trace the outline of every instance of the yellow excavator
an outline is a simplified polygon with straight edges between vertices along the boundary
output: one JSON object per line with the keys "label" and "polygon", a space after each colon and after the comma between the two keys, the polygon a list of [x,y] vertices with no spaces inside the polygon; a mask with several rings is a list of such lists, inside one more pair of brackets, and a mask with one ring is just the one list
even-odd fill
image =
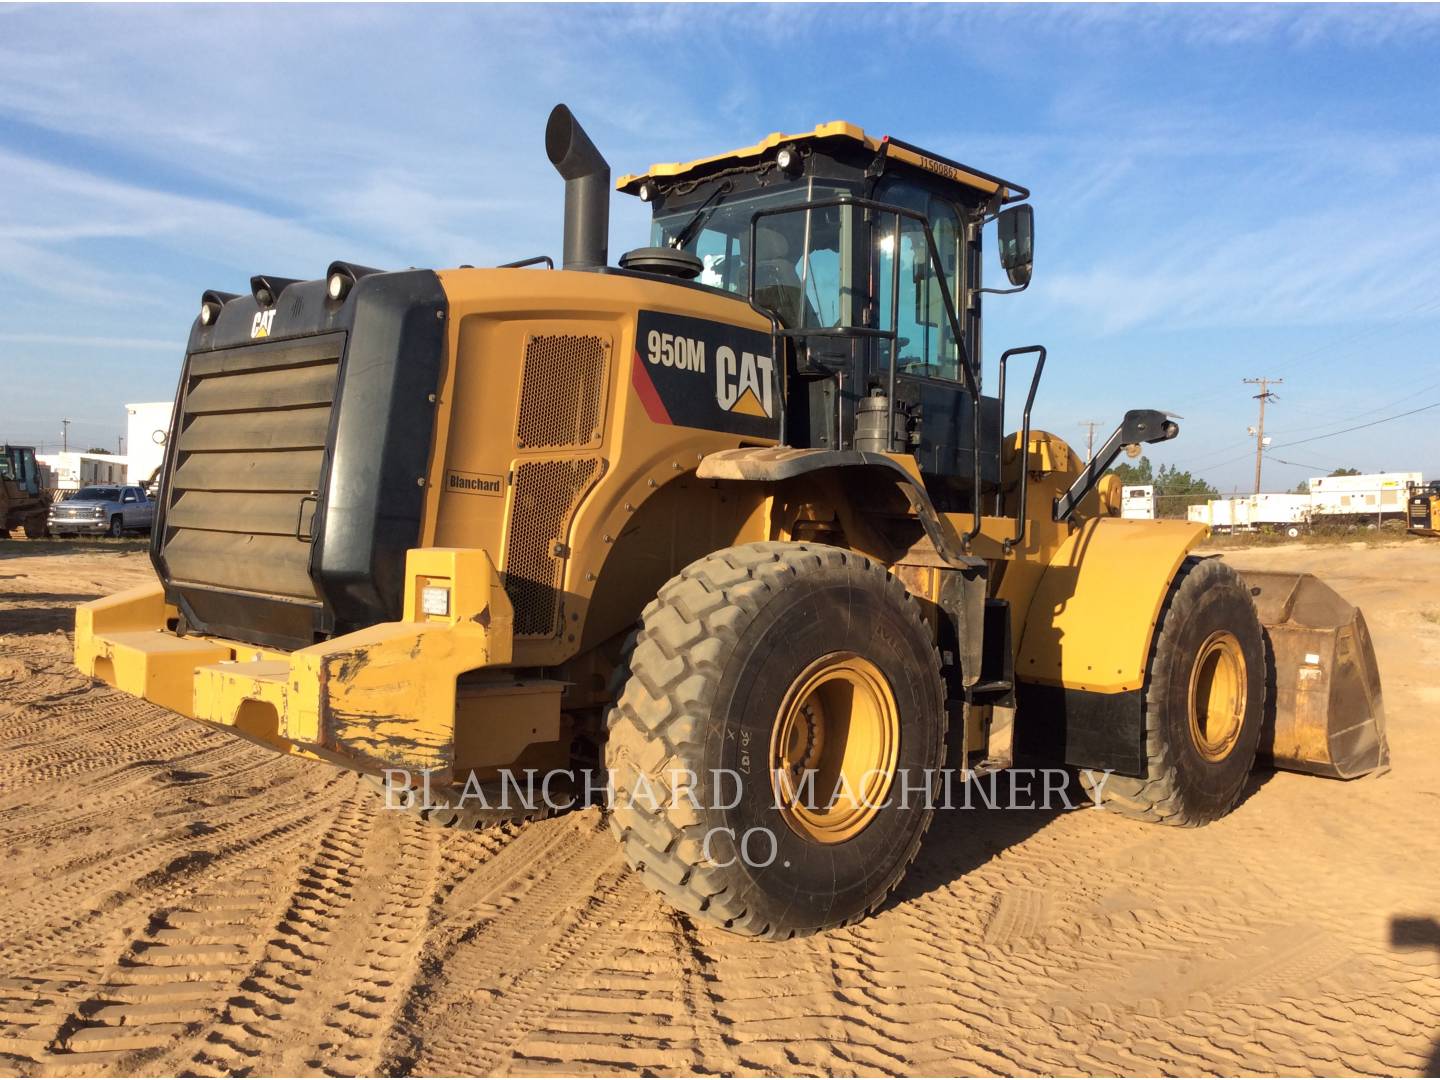
{"label": "yellow excavator", "polygon": [[[1283,767],[1349,778],[1387,765],[1378,669],[1362,615],[1309,574],[1243,574],[1194,550],[1206,530],[1182,521],[1125,521],[1105,472],[1123,450],[1176,437],[1176,421],[1157,409],[1130,408],[1087,465],[1063,440],[1030,424],[1047,350],[1025,345],[982,362],[982,302],[1030,283],[1034,216],[1022,185],[839,121],[683,164],[656,165],[617,184],[654,212],[649,243],[609,261],[610,168],[569,110],[558,105],[544,133],[547,154],[565,181],[563,265],[542,257],[491,268],[384,271],[338,261],[314,281],[256,275],[244,293],[205,292],[185,352],[152,545],[155,582],[78,607],[74,647],[78,668],[125,691],[278,751],[389,779],[389,795],[439,823],[464,826],[547,811],[526,781],[606,803],[613,831],[635,871],[678,909],[740,933],[780,938],[852,922],[881,904],[914,857],[952,767],[980,777],[1025,761],[1072,765],[1104,806],[1122,815],[1184,826],[1211,822],[1236,804],[1259,753]],[[988,234],[1008,284],[983,283]],[[1023,396],[1011,393],[1017,363],[1030,366]]]}

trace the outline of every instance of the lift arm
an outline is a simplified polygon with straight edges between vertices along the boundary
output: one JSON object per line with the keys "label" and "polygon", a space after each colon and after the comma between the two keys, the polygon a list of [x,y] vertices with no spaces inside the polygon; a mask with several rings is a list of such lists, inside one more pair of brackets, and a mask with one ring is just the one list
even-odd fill
{"label": "lift arm", "polygon": [[1064,494],[1055,500],[1052,518],[1057,522],[1067,520],[1125,447],[1167,441],[1176,437],[1180,431],[1178,425],[1163,412],[1156,410],[1129,410],[1121,423]]}

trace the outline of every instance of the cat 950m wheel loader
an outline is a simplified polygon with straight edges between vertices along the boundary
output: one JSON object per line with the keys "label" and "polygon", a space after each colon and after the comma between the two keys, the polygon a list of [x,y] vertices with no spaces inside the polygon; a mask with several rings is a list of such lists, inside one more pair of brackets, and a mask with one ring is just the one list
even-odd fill
{"label": "cat 950m wheel loader", "polygon": [[[782,937],[846,923],[877,907],[914,857],[948,767],[982,774],[1009,767],[1017,754],[1097,771],[1110,810],[1168,824],[1201,825],[1233,807],[1259,751],[1280,765],[1345,779],[1387,764],[1377,667],[1361,614],[1307,574],[1247,574],[1191,553],[1205,530],[1183,521],[1124,521],[1105,473],[1122,449],[1175,438],[1178,426],[1162,411],[1130,409],[1090,463],[1029,422],[1046,350],[1014,347],[981,365],[982,234],[993,230],[1010,292],[1029,284],[1033,218],[1023,186],[839,121],[618,182],[654,210],[650,245],[607,261],[609,167],[564,105],[549,118],[545,149],[566,183],[563,268],[540,258],[500,267],[386,272],[337,261],[317,281],[255,276],[247,294],[206,292],[185,353],[151,552],[156,582],[78,608],[75,647],[80,669],[123,690],[286,753],[409,784],[434,817],[460,825],[537,812],[526,778],[572,784],[581,798],[611,784],[610,823],[632,866],[675,907],[745,934]],[[1007,384],[1019,359],[1030,370],[1015,432],[1006,433]]]}

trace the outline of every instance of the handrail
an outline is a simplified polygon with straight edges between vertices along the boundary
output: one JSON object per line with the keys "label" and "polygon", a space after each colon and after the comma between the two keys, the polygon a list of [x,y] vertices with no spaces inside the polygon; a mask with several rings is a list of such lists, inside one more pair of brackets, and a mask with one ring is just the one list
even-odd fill
{"label": "handrail", "polygon": [[534,257],[500,264],[495,268],[522,268],[543,263],[549,269],[554,270],[554,261],[549,255],[541,255]]}
{"label": "handrail", "polygon": [[[1028,458],[1031,412],[1047,355],[1045,347],[1036,345],[1007,349],[1000,357],[998,385],[1000,408],[1001,433],[1003,439],[1005,391],[1007,363],[1012,356],[1034,353],[1038,355],[1022,416],[1019,485],[1016,514],[1016,535],[1003,541],[1003,549],[1007,555],[1013,546],[1024,542],[1027,529]],[[1000,513],[1002,508],[1003,484],[996,494],[996,513]]]}

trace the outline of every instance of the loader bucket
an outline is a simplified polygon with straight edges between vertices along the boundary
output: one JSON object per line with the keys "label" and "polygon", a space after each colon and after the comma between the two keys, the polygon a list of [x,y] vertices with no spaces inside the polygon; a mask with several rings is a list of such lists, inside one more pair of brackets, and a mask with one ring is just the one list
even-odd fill
{"label": "loader bucket", "polygon": [[1312,574],[1240,571],[1251,591],[1271,652],[1266,721],[1258,750],[1280,767],[1344,780],[1388,769],[1389,761],[1379,676],[1374,650],[1362,613]]}

